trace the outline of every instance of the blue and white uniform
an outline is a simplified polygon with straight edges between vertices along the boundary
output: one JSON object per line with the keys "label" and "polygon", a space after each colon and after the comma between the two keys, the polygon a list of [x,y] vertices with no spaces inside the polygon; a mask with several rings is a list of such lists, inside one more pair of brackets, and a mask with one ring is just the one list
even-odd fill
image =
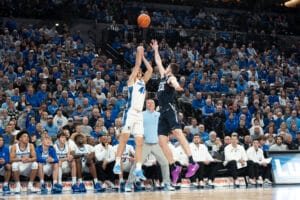
{"label": "blue and white uniform", "polygon": [[[37,161],[38,163],[42,163],[43,165],[43,171],[47,176],[51,176],[51,175],[53,171],[53,165],[54,163],[58,163],[58,158],[55,150],[53,146],[49,146],[47,150],[44,149],[42,145],[41,145],[37,147],[36,146]],[[51,163],[47,162],[47,159],[51,157],[53,159],[53,163]]]}
{"label": "blue and white uniform", "polygon": [[[54,145],[54,149],[55,148],[58,159],[66,158],[68,156],[69,152],[69,148],[68,143],[65,143],[63,148],[59,147],[59,143],[57,143]],[[63,174],[68,173],[72,170],[71,169],[70,165],[68,161],[63,161],[61,164],[62,172]]]}
{"label": "blue and white uniform", "polygon": [[[122,163],[122,170],[125,172],[129,172],[131,168],[133,163],[131,162],[129,158],[132,157],[134,157],[135,152],[133,146],[131,145],[126,144],[126,145],[123,152],[121,161]],[[116,153],[118,145],[118,144],[114,146],[113,145],[114,151]]]}
{"label": "blue and white uniform", "polygon": [[124,114],[123,119],[123,124],[122,133],[130,133],[134,135],[134,136],[138,136],[142,137],[144,132],[143,127],[143,118],[142,111],[144,106],[144,102],[146,93],[146,89],[144,80],[142,78],[141,80],[137,79],[135,83],[133,85],[129,86],[128,87],[128,100]]}
{"label": "blue and white uniform", "polygon": [[[94,147],[88,144],[83,144],[83,146],[81,147],[76,146],[75,150],[74,148],[75,154],[76,155],[88,155],[93,152],[94,152]],[[81,159],[82,163],[82,170],[83,172],[87,172],[87,173],[89,172],[89,168],[86,165],[86,160],[83,156]]]}
{"label": "blue and white uniform", "polygon": [[5,165],[9,163],[10,161],[10,156],[9,149],[8,147],[3,145],[4,146],[0,147],[0,158],[4,159],[5,163],[4,164],[0,164],[0,175],[3,176],[4,176],[5,172]]}
{"label": "blue and white uniform", "polygon": [[[12,171],[19,171],[19,174],[23,176],[29,177],[31,170],[39,168],[37,162],[24,163],[21,161],[18,162],[13,162],[12,165]],[[19,144],[19,143],[16,143],[15,145],[16,147],[15,158],[21,158],[26,157],[30,158],[31,154],[30,150],[30,146],[29,142],[24,150],[21,150]]]}

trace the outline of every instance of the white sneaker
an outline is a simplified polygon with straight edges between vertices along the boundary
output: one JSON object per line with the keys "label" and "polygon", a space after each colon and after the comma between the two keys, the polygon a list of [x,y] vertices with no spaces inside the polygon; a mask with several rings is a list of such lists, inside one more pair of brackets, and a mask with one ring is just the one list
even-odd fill
{"label": "white sneaker", "polygon": [[115,184],[113,182],[109,181],[105,181],[106,184],[108,188],[116,188]]}
{"label": "white sneaker", "polygon": [[205,187],[205,185],[204,181],[200,181],[199,184],[200,187],[203,188]]}
{"label": "white sneaker", "polygon": [[199,183],[197,182],[192,182],[192,186],[197,188],[198,186],[199,188]]}
{"label": "white sneaker", "polygon": [[260,176],[257,181],[257,184],[262,185],[263,184],[263,180],[261,176]]}
{"label": "white sneaker", "polygon": [[156,190],[157,189],[161,189],[161,187],[160,183],[156,182],[155,185]]}
{"label": "white sneaker", "polygon": [[236,179],[234,182],[235,185],[238,186],[240,185],[238,184],[240,184],[238,180]]}
{"label": "white sneaker", "polygon": [[214,182],[213,184],[212,180],[208,180],[207,184],[210,186],[214,186]]}
{"label": "white sneaker", "polygon": [[130,184],[126,184],[125,187],[125,192],[132,192],[132,185]]}
{"label": "white sneaker", "polygon": [[257,182],[253,179],[249,179],[249,183],[253,185],[257,184],[255,183]]}
{"label": "white sneaker", "polygon": [[37,188],[32,186],[33,187],[28,187],[27,192],[28,193],[36,193],[40,192],[40,189]]}
{"label": "white sneaker", "polygon": [[21,193],[21,186],[17,186],[17,184],[14,190],[14,193]]}
{"label": "white sneaker", "polygon": [[272,183],[269,179],[265,179],[264,182],[266,184],[272,184]]}
{"label": "white sneaker", "polygon": [[164,184],[164,190],[167,191],[175,191],[175,188],[169,184]]}

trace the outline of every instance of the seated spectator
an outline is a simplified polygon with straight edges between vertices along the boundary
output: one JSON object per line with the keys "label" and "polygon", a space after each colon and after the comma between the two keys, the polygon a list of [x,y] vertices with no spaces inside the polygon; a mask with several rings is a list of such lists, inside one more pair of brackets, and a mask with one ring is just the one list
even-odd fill
{"label": "seated spectator", "polygon": [[299,149],[299,145],[294,142],[292,136],[291,135],[287,135],[285,141],[286,146],[287,144],[287,149],[290,150],[298,150]]}
{"label": "seated spectator", "polygon": [[54,125],[53,121],[53,117],[52,115],[48,115],[47,120],[47,124],[42,127],[46,130],[47,130],[49,136],[54,139],[54,137],[55,139],[57,135],[59,130],[57,126]]}
{"label": "seated spectator", "polygon": [[271,145],[269,150],[272,151],[284,151],[288,150],[287,147],[288,146],[283,143],[283,137],[281,136],[276,136],[275,141],[276,142],[272,145]]}
{"label": "seated spectator", "polygon": [[238,121],[235,119],[234,114],[235,113],[230,113],[228,118],[225,122],[225,135],[227,136],[231,135],[232,132],[235,132],[238,127]]}
{"label": "seated spectator", "polygon": [[209,140],[209,134],[206,130],[204,124],[199,124],[198,128],[199,132],[198,133],[201,138],[203,143],[204,143]]}
{"label": "seated spectator", "polygon": [[198,123],[196,118],[192,118],[191,123],[191,125],[189,127],[189,133],[193,135],[198,134],[199,134],[199,132]]}
{"label": "seated spectator", "polygon": [[217,141],[216,142],[217,135],[215,131],[210,131],[209,136],[209,140],[206,141],[205,144],[207,147],[209,151],[218,151],[218,148],[216,143]]}

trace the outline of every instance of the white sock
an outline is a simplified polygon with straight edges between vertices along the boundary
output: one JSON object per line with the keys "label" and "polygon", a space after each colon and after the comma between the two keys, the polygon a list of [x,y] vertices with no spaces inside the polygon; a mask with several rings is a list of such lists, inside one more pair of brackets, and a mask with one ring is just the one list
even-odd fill
{"label": "white sock", "polygon": [[94,184],[98,183],[98,179],[96,178],[94,178]]}
{"label": "white sock", "polygon": [[30,180],[28,183],[28,188],[32,188],[33,186],[33,184]]}
{"label": "white sock", "polygon": [[44,180],[42,178],[40,181],[41,184],[44,184]]}
{"label": "white sock", "polygon": [[8,186],[8,182],[4,182],[3,185],[4,186]]}
{"label": "white sock", "polygon": [[57,180],[53,180],[53,185],[57,184]]}
{"label": "white sock", "polygon": [[72,185],[76,184],[76,180],[77,178],[76,177],[72,177]]}
{"label": "white sock", "polygon": [[22,187],[21,186],[20,182],[16,182],[16,186],[18,187]]}
{"label": "white sock", "polygon": [[121,159],[120,157],[116,157],[115,164],[120,165]]}
{"label": "white sock", "polygon": [[140,163],[136,163],[136,170],[141,170],[142,166],[142,164]]}
{"label": "white sock", "polygon": [[124,179],[122,178],[121,177],[119,181],[120,183],[124,182]]}
{"label": "white sock", "polygon": [[58,172],[58,182],[61,186],[62,184],[62,169],[63,168],[59,167]]}
{"label": "white sock", "polygon": [[82,178],[80,178],[78,179],[79,183],[83,183],[83,182]]}

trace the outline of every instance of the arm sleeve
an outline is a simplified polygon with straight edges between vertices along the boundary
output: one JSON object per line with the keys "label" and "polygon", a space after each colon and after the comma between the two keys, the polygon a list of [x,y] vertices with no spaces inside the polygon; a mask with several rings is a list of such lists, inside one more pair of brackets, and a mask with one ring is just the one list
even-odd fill
{"label": "arm sleeve", "polygon": [[8,164],[10,161],[10,155],[9,148],[6,148],[5,150],[5,154],[4,161],[5,159],[5,164]]}
{"label": "arm sleeve", "polygon": [[41,146],[39,146],[36,148],[37,162],[40,163],[46,163],[46,159],[44,158],[42,158],[42,153]]}

